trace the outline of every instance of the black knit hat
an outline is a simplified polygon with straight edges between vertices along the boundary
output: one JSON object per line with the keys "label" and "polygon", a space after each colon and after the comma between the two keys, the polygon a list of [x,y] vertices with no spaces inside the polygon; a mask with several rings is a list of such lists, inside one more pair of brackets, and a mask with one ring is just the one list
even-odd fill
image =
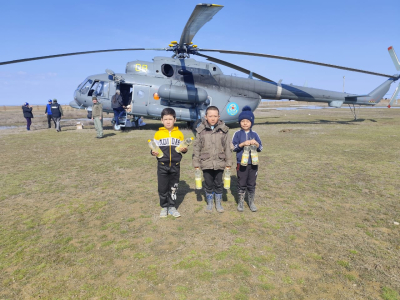
{"label": "black knit hat", "polygon": [[246,119],[250,121],[252,125],[251,126],[255,125],[254,124],[254,119],[255,119],[254,115],[249,106],[245,106],[242,108],[242,112],[239,115],[238,120],[240,124],[241,120]]}

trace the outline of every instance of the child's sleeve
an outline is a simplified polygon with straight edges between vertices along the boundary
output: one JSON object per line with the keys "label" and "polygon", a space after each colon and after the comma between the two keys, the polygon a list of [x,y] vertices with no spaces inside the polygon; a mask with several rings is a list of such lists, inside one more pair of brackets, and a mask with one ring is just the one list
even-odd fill
{"label": "child's sleeve", "polygon": [[239,147],[240,142],[240,138],[238,132],[239,131],[235,132],[232,138],[233,150],[234,152],[238,152],[242,151],[243,148],[241,147]]}
{"label": "child's sleeve", "polygon": [[257,152],[261,152],[263,148],[261,140],[258,134],[256,132],[256,135],[255,140],[259,143],[259,147],[257,148]]}
{"label": "child's sleeve", "polygon": [[200,168],[200,160],[199,160],[201,149],[201,141],[199,135],[198,133],[194,141],[193,146],[192,164],[194,168]]}
{"label": "child's sleeve", "polygon": [[232,155],[231,148],[230,146],[228,133],[226,133],[225,136],[225,154],[226,160],[225,158],[226,163],[226,167],[231,167],[232,163]]}

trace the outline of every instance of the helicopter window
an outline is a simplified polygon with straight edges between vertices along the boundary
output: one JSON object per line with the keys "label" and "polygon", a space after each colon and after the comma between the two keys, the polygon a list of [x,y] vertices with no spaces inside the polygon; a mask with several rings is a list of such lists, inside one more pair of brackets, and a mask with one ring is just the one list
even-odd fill
{"label": "helicopter window", "polygon": [[99,96],[108,97],[109,82],[99,81],[95,81],[95,82],[92,86],[88,94],[88,96]]}
{"label": "helicopter window", "polygon": [[216,71],[217,70],[216,67],[213,67],[213,71]]}
{"label": "helicopter window", "polygon": [[172,77],[174,73],[173,67],[171,65],[167,64],[163,64],[161,67],[162,73],[167,77]]}
{"label": "helicopter window", "polygon": [[95,94],[95,90],[97,92],[97,91],[99,88],[100,87],[101,89],[101,84],[100,86],[99,81],[95,81],[90,90],[88,94],[88,96],[93,96],[98,94],[96,93]]}
{"label": "helicopter window", "polygon": [[89,90],[92,85],[93,82],[90,78],[83,86],[80,91],[82,94],[86,94]]}

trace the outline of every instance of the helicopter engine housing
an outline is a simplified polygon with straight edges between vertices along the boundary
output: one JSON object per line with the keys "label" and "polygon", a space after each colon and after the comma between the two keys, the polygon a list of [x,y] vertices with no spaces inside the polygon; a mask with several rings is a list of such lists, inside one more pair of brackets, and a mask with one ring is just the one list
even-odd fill
{"label": "helicopter engine housing", "polygon": [[197,104],[205,102],[207,100],[208,94],[206,90],[202,88],[197,88],[193,86],[176,86],[169,84],[165,84],[160,86],[158,90],[158,94],[162,99],[170,101],[175,101],[187,103],[192,103]]}

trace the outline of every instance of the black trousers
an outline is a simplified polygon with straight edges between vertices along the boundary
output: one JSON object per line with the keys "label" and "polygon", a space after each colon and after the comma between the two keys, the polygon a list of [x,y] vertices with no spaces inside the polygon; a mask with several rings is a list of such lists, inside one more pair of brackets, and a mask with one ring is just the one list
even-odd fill
{"label": "black trousers", "polygon": [[[47,114],[48,128],[51,128],[52,115]],[[54,125],[56,126],[55,122]]]}
{"label": "black trousers", "polygon": [[215,192],[215,194],[222,194],[223,192],[223,182],[222,178],[224,170],[220,170],[206,169],[207,170],[203,170],[204,182],[205,189],[206,193],[211,193]]}
{"label": "black trousers", "polygon": [[165,207],[175,207],[175,203],[180,175],[180,163],[172,163],[170,167],[168,163],[158,162],[157,174],[158,178],[158,190],[160,201],[160,206],[164,208]]}
{"label": "black trousers", "polygon": [[255,191],[257,174],[258,172],[258,165],[252,165],[250,164],[246,166],[243,166],[237,163],[238,190],[239,193],[243,193],[246,191],[246,187],[249,193],[254,193]]}

